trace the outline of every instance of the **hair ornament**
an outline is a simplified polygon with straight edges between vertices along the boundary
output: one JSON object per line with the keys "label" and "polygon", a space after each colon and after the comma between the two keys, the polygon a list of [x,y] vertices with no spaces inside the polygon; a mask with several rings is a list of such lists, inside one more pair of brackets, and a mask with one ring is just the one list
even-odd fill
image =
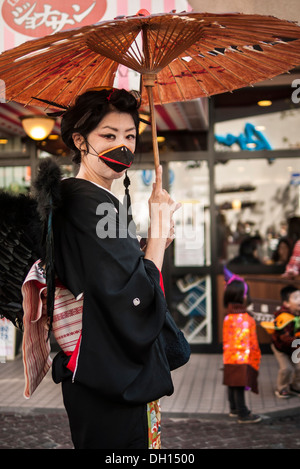
{"label": "hair ornament", "polygon": [[244,285],[244,294],[246,297],[246,295],[248,291],[248,286],[244,279],[236,274],[232,273],[230,270],[225,267],[223,269],[224,272],[225,282],[226,283],[225,288],[234,281],[241,281]]}
{"label": "hair ornament", "polygon": [[55,102],[35,97],[32,97],[32,99],[34,99],[55,107],[62,109],[61,111],[57,111],[48,113],[45,113],[49,116],[56,117],[59,117],[63,115],[69,108],[69,106],[62,105]]}
{"label": "hair ornament", "polygon": [[140,107],[141,103],[141,93],[139,91],[135,90],[130,90],[129,93],[135,98],[137,102],[137,106]]}
{"label": "hair ornament", "polygon": [[88,110],[76,123],[74,126],[74,129],[76,129],[82,126],[87,120],[91,115],[92,114],[92,110]]}

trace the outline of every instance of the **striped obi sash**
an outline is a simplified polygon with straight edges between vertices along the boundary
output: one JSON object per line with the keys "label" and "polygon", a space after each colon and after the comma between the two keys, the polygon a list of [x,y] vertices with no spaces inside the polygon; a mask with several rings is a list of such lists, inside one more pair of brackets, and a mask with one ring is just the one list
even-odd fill
{"label": "striped obi sash", "polygon": [[[48,340],[48,319],[46,309],[46,305],[47,291],[45,273],[40,266],[40,259],[31,268],[22,286],[24,318],[23,319],[24,327],[23,342],[22,346],[25,381],[24,397],[29,398],[41,382],[49,370],[52,364],[52,360],[50,356],[51,349],[50,340]],[[75,349],[81,335],[82,321],[83,294],[76,299],[72,293],[62,285],[57,283],[55,294],[55,298],[53,320],[52,328],[55,339],[60,347],[67,355],[71,355]]]}

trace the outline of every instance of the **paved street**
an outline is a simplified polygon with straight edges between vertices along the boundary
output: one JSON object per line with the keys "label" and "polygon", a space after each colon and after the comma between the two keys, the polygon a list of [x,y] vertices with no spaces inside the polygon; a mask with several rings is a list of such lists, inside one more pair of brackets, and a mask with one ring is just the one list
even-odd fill
{"label": "paved street", "polygon": [[183,419],[179,420],[167,419],[163,428],[164,434],[163,443],[166,448],[181,449],[300,449],[300,414],[291,417],[265,418],[259,423],[255,424],[239,424],[231,419],[215,419],[211,420],[197,419]]}
{"label": "paved street", "polygon": [[[182,419],[172,418],[164,418],[162,427],[163,437],[163,449],[186,449],[191,451],[209,449],[300,449],[300,413],[292,416],[274,417],[265,417],[259,424],[239,424],[232,419],[226,417],[201,419],[197,418]],[[0,412],[0,449],[72,449],[67,418],[64,411],[39,410],[27,411],[22,410],[18,412]]]}
{"label": "paved street", "polygon": [[[174,396],[162,399],[162,438],[163,448],[170,452],[187,450],[201,459],[199,450],[210,449],[300,449],[300,397],[296,396],[289,399],[277,399],[274,393],[277,370],[277,365],[273,355],[263,355],[259,378],[260,394],[246,393],[246,397],[249,408],[263,417],[259,424],[239,424],[228,416],[228,403],[226,390],[222,383],[222,357],[218,355],[192,354],[190,361],[186,366],[175,371],[173,376],[175,389]],[[0,449],[72,449],[68,422],[62,400],[60,387],[54,384],[49,373],[30,399],[23,399],[24,375],[22,360],[19,356],[16,360],[0,364]],[[210,457],[220,457],[220,452],[210,451]],[[47,459],[53,456],[58,453],[47,451]],[[30,457],[31,452],[24,452],[21,458]],[[67,454],[74,455],[75,451]]]}

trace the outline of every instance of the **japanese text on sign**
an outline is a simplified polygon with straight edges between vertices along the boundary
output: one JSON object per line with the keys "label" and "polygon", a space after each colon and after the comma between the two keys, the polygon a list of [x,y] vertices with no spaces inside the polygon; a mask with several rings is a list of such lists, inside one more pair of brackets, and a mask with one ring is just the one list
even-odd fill
{"label": "japanese text on sign", "polygon": [[92,11],[96,4],[96,0],[89,5],[87,9],[81,12],[81,7],[77,4],[73,4],[72,7],[75,13],[70,17],[69,13],[53,9],[51,5],[47,4],[43,4],[43,10],[41,13],[37,8],[37,2],[32,3],[26,2],[21,6],[17,6],[12,12],[14,19],[15,25],[24,25],[26,29],[35,29],[43,25],[52,29],[54,33],[61,31],[66,25],[74,26],[82,21]]}

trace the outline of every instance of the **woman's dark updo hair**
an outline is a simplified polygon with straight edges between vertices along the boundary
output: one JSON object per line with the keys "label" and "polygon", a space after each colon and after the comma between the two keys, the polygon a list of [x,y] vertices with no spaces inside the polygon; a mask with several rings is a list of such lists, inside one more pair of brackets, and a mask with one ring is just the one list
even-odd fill
{"label": "woman's dark updo hair", "polygon": [[251,303],[250,295],[249,292],[249,284],[247,294],[245,299],[245,286],[243,282],[239,280],[233,280],[232,282],[227,285],[224,293],[223,302],[223,303],[226,308],[229,304],[233,304],[250,305]]}
{"label": "woman's dark updo hair", "polygon": [[102,90],[94,90],[88,91],[77,97],[75,104],[64,113],[61,124],[61,135],[63,140],[67,147],[74,151],[73,161],[77,164],[81,164],[81,152],[75,145],[72,137],[73,133],[79,132],[86,140],[90,132],[94,130],[107,113],[115,111],[127,113],[132,116],[136,129],[136,146],[138,142],[139,131],[139,115],[138,111],[139,103],[133,94],[123,89],[104,89]]}

